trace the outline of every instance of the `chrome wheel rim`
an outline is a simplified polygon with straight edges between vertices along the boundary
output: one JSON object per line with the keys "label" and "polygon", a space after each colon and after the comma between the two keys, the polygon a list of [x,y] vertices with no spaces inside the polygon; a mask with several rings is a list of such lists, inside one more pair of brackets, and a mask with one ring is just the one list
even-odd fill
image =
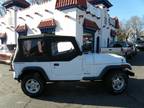
{"label": "chrome wheel rim", "polygon": [[37,80],[33,79],[30,79],[26,82],[25,86],[26,90],[30,93],[34,93],[32,94],[39,92],[40,88],[40,84]]}
{"label": "chrome wheel rim", "polygon": [[112,86],[114,90],[119,91],[122,89],[123,89],[124,85],[125,85],[125,81],[123,77],[124,76],[117,75],[113,77],[112,80]]}

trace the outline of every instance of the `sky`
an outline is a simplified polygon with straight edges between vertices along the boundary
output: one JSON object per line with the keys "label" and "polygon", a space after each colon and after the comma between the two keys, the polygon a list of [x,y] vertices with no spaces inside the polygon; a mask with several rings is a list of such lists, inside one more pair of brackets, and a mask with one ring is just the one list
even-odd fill
{"label": "sky", "polygon": [[125,21],[129,19],[130,17],[135,16],[144,17],[144,0],[109,0],[113,5],[113,7],[111,7],[109,12],[112,17],[117,16],[121,21]]}

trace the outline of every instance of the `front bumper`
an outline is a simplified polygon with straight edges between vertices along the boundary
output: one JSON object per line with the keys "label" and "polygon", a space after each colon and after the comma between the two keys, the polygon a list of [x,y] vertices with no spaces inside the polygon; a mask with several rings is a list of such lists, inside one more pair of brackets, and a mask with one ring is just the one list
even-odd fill
{"label": "front bumper", "polygon": [[136,73],[132,72],[133,71],[127,68],[126,68],[123,70],[126,74],[127,72],[127,75],[131,76],[135,76],[135,74]]}
{"label": "front bumper", "polygon": [[122,64],[121,67],[123,72],[127,73],[127,75],[131,76],[135,76],[135,74],[132,70],[132,66],[131,65],[127,63],[128,64]]}

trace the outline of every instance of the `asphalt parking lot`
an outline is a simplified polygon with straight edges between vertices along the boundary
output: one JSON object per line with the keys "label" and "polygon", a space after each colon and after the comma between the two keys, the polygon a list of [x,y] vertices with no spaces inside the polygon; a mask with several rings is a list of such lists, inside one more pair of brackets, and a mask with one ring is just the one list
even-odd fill
{"label": "asphalt parking lot", "polygon": [[0,108],[115,108],[119,107],[126,108],[124,107],[135,108],[144,108],[144,57],[144,53],[142,52],[135,57],[133,59],[129,61],[132,65],[133,67],[133,71],[134,71],[136,75],[135,77],[130,79],[129,84],[128,90],[125,94],[115,96],[108,93],[106,91],[102,85],[98,83],[70,83],[58,84],[60,83],[52,84],[48,85],[46,91],[45,89],[44,95],[39,98],[36,99],[28,97],[21,92],[20,84],[12,78],[12,74],[9,70],[9,65],[0,64]]}

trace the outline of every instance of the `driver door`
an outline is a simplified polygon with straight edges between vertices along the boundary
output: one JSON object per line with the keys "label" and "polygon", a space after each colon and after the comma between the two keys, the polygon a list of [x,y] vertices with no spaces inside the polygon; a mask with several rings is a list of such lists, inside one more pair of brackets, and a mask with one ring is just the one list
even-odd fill
{"label": "driver door", "polygon": [[52,60],[53,62],[51,63],[53,78],[52,76],[52,80],[80,80],[82,68],[82,57],[78,54],[76,49],[75,46],[72,41],[68,41],[56,40],[51,43],[51,50]]}

